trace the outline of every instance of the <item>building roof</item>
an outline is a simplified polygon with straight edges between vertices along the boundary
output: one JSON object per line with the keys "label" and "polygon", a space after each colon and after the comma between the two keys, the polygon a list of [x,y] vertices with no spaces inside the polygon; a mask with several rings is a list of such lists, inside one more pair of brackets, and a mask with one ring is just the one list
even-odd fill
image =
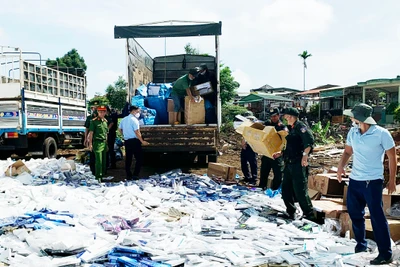
{"label": "building roof", "polygon": [[271,94],[267,94],[259,93],[255,94],[255,92],[244,97],[240,100],[238,102],[239,104],[248,103],[257,102],[265,100],[281,101],[286,102],[294,102],[291,99],[284,97]]}
{"label": "building roof", "polygon": [[335,87],[339,87],[339,85],[326,84],[326,85],[319,86],[315,88],[301,92],[295,95],[304,95],[315,94],[319,94],[321,90]]}

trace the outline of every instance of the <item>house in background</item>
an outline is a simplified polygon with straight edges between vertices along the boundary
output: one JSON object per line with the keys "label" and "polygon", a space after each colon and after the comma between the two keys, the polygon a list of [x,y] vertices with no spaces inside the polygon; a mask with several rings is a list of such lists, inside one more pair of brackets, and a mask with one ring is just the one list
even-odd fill
{"label": "house in background", "polygon": [[293,106],[293,100],[285,97],[273,94],[261,93],[251,93],[240,100],[236,103],[245,107],[249,110],[253,112],[256,117],[262,120],[266,120],[266,115],[271,107],[278,107],[281,109]]}
{"label": "house in background", "polygon": [[338,85],[327,84],[322,86],[321,86],[308,90],[300,92],[295,95],[295,101],[294,103],[296,107],[307,112],[309,112],[312,105],[320,103],[320,92],[321,90],[335,87],[338,87]]}
{"label": "house in background", "polygon": [[270,86],[270,85],[267,84],[259,88],[249,90],[251,91],[249,92],[258,93],[264,93],[278,95],[283,96],[287,98],[291,98],[292,99],[297,93],[301,92],[301,90],[292,88],[282,87],[275,88]]}

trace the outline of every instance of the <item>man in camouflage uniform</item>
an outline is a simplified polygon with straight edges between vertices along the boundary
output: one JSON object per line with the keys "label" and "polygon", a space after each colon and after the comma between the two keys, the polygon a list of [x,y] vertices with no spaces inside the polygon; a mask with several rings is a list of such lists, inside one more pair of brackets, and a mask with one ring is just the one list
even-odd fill
{"label": "man in camouflage uniform", "polygon": [[89,148],[94,152],[95,156],[95,173],[96,179],[100,180],[106,175],[107,165],[106,157],[107,155],[107,144],[108,126],[107,121],[105,118],[106,110],[106,106],[100,106],[97,108],[98,116],[90,121],[88,140],[89,138]]}

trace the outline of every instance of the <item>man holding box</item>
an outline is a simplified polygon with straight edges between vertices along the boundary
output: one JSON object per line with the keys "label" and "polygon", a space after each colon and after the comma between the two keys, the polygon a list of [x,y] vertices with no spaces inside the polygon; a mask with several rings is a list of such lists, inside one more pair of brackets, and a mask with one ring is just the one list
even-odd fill
{"label": "man holding box", "polygon": [[303,212],[303,216],[307,219],[314,220],[315,218],[313,211],[313,207],[308,192],[308,156],[312,149],[314,142],[314,138],[310,129],[302,122],[298,120],[299,112],[296,108],[290,107],[285,110],[284,115],[288,123],[289,134],[286,136],[287,142],[286,148],[283,153],[285,165],[284,171],[284,175],[282,183],[282,196],[290,219],[295,219],[295,214],[296,210],[295,203],[295,198],[298,201]]}
{"label": "man holding box", "polygon": [[347,194],[347,206],[349,215],[351,219],[354,235],[357,242],[355,249],[356,253],[367,251],[367,242],[365,238],[365,206],[367,205],[369,210],[375,239],[378,247],[379,253],[377,257],[369,262],[372,265],[390,264],[393,260],[390,235],[388,224],[382,206],[383,174],[384,170],[383,166],[384,154],[388,155],[389,163],[389,180],[387,186],[389,195],[396,191],[396,178],[397,164],[395,144],[393,139],[389,131],[377,125],[375,121],[372,117],[372,107],[362,103],[356,105],[353,109],[344,111],[343,114],[349,116],[353,122],[353,126],[348,133],[344,152],[338,166],[337,177],[338,181],[342,182],[342,175],[346,174],[344,168],[351,156],[353,156],[353,164]]}
{"label": "man holding box", "polygon": [[[263,155],[261,159],[261,163],[260,180],[259,187],[265,189],[267,185],[269,174],[272,168],[274,176],[271,187],[272,190],[277,190],[281,186],[283,170],[284,165],[281,153],[276,153],[273,155],[274,159],[264,156]],[[279,108],[271,108],[269,112],[270,117],[271,118],[264,123],[265,126],[273,126],[277,132],[282,131],[280,130],[288,131],[287,127],[280,121],[279,116]]]}
{"label": "man holding box", "polygon": [[205,102],[206,118],[206,122],[207,124],[212,123],[216,123],[217,121],[216,109],[217,105],[217,87],[218,81],[216,75],[212,72],[210,72],[206,64],[201,64],[199,67],[199,74],[196,78],[196,85],[201,84],[208,82],[210,82],[213,91],[211,93],[203,95],[202,97],[204,98]]}
{"label": "man holding box", "polygon": [[176,117],[175,124],[179,124],[179,120],[180,121],[178,117],[180,112],[182,111],[184,103],[184,97],[187,95],[191,97],[194,102],[194,98],[190,90],[190,86],[194,85],[194,80],[197,74],[197,69],[190,69],[188,74],[186,74],[178,79],[173,85],[171,95],[174,102],[174,112],[176,113]]}

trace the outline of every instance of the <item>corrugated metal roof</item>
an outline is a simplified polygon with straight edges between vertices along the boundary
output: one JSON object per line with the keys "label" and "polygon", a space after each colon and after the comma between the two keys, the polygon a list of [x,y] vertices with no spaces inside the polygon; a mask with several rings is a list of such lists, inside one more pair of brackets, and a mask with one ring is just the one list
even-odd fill
{"label": "corrugated metal roof", "polygon": [[256,94],[248,94],[250,95],[243,97],[240,101],[239,99],[238,103],[247,103],[258,102],[264,100],[271,100],[288,102],[292,102],[294,101],[288,98],[271,94],[268,94],[258,93]]}

